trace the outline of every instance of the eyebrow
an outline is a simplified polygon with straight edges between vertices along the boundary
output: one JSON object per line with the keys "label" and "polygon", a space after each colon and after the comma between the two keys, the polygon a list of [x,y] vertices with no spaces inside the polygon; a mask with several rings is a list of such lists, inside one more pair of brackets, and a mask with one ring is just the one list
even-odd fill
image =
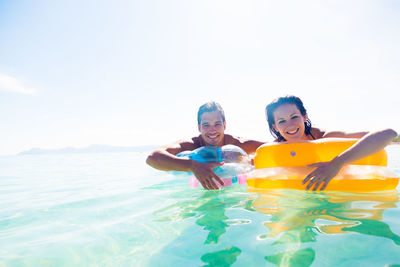
{"label": "eyebrow", "polygon": [[[288,116],[290,117],[294,115],[299,115],[299,113],[295,112],[291,114]],[[281,118],[277,118],[277,120],[285,120],[285,118],[279,117]]]}
{"label": "eyebrow", "polygon": [[[202,122],[201,124],[203,125],[208,124],[210,124],[210,122]],[[221,120],[219,121],[215,121],[215,123],[223,123],[223,121]],[[211,123],[212,123],[212,122],[211,121]]]}

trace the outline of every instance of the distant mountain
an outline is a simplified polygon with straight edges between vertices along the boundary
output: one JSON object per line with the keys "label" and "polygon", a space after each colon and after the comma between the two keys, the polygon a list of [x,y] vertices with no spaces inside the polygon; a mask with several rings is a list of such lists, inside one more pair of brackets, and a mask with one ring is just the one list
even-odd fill
{"label": "distant mountain", "polygon": [[145,152],[154,150],[160,146],[149,145],[141,146],[129,146],[125,147],[121,146],[96,145],[95,145],[91,145],[84,148],[79,148],[69,147],[57,149],[49,149],[33,148],[29,150],[20,152],[18,155],[23,155],[46,154],[60,154],[81,153],[98,153],[121,152]]}

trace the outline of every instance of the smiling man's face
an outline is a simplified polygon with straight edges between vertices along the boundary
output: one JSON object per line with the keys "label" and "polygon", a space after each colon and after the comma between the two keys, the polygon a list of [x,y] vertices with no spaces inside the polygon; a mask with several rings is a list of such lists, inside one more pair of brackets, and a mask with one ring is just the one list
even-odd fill
{"label": "smiling man's face", "polygon": [[204,112],[201,116],[201,120],[198,128],[200,132],[203,139],[207,145],[218,146],[222,146],[224,138],[224,131],[226,126],[226,122],[224,122],[220,112],[216,110],[211,112]]}

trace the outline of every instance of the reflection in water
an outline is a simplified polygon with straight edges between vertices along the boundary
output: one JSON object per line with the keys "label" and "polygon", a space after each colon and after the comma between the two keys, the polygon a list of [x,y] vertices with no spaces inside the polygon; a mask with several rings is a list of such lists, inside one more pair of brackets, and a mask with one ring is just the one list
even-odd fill
{"label": "reflection in water", "polygon": [[373,193],[367,194],[348,194],[328,192],[309,193],[292,190],[257,190],[249,188],[249,191],[257,192],[257,197],[254,202],[254,208],[258,211],[273,216],[264,224],[269,230],[268,234],[260,235],[259,239],[278,239],[271,245],[286,245],[285,251],[264,257],[266,260],[279,266],[310,266],[315,258],[315,251],[311,248],[304,249],[304,243],[315,242],[318,235],[323,234],[335,234],[356,233],[387,238],[393,241],[396,245],[400,245],[400,237],[393,232],[387,224],[382,221],[382,213],[389,208],[394,208],[399,200],[399,195],[397,191],[387,192],[380,194]]}
{"label": "reflection in water", "polygon": [[279,266],[290,266],[294,267],[297,266],[301,267],[306,266],[310,266],[312,262],[313,262],[315,257],[315,253],[313,249],[309,248],[305,248],[307,249],[302,249],[295,251],[287,251],[283,253],[279,253],[271,256],[266,256],[265,258],[266,260]]}
{"label": "reflection in water", "polygon": [[235,247],[230,247],[223,250],[218,251],[210,253],[204,254],[201,258],[202,261],[208,263],[208,265],[203,265],[206,266],[222,266],[220,267],[230,266],[234,263],[239,255],[240,255],[241,251],[239,248]]}
{"label": "reflection in water", "polygon": [[[245,220],[230,220],[225,211],[239,206],[250,211],[255,211],[251,208],[253,200],[248,198],[248,193],[243,194],[238,193],[236,189],[232,195],[228,190],[221,191],[203,191],[203,194],[197,198],[191,198],[190,200],[182,201],[159,210],[154,213],[158,218],[157,221],[163,222],[170,221],[174,221],[192,218],[196,218],[195,224],[201,227],[202,232],[208,232],[207,236],[203,243],[205,245],[211,245],[211,253],[209,247],[205,246],[202,248],[208,248],[208,252],[199,257],[201,260],[209,266],[229,266],[235,262],[242,251],[237,246],[228,246],[222,249],[218,245],[221,237],[231,225],[236,225],[249,222]],[[199,231],[190,227],[186,230],[193,233],[182,233],[182,236],[190,236]],[[175,246],[174,251],[175,254],[179,253]],[[200,244],[196,244],[197,251]],[[175,239],[172,243],[178,243]],[[166,246],[167,250],[172,246]]]}
{"label": "reflection in water", "polygon": [[204,243],[207,244],[214,244],[218,243],[220,236],[224,234],[228,225],[225,221],[229,218],[225,214],[225,203],[221,201],[218,197],[207,197],[205,193],[204,197],[209,200],[194,210],[199,213],[200,217],[196,220],[196,224],[202,227],[203,230],[209,231],[207,238]]}
{"label": "reflection in water", "polygon": [[[399,250],[400,238],[383,220],[383,212],[391,208],[395,208],[399,202],[399,191],[386,192],[382,194],[371,193],[355,194],[335,192],[308,192],[297,190],[259,190],[243,187],[237,187],[223,190],[218,192],[193,190],[178,191],[167,197],[176,201],[152,213],[156,216],[155,222],[173,227],[178,225],[182,230],[159,251],[152,256],[149,266],[168,265],[195,266],[248,266],[268,265],[286,266],[335,265],[341,259],[351,259],[360,252],[368,251],[372,243],[359,240],[371,240],[362,237],[377,237],[392,241],[394,245],[386,251]],[[342,254],[326,253],[327,248],[329,252],[331,242],[339,242],[332,248],[340,250]],[[353,238],[350,234],[360,235]],[[377,240],[377,244],[383,243]]]}

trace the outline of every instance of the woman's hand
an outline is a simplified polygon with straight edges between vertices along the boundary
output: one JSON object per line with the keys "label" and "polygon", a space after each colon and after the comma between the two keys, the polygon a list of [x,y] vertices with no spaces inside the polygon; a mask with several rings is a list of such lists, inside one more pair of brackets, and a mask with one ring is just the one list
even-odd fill
{"label": "woman's hand", "polygon": [[385,129],[377,132],[369,133],[348,134],[339,132],[332,132],[325,135],[322,137],[355,137],[364,136],[349,148],[329,162],[318,163],[310,165],[310,167],[318,167],[303,180],[303,184],[310,182],[306,187],[306,190],[310,189],[314,184],[314,192],[322,184],[320,190],[324,190],[332,178],[336,176],[340,169],[346,164],[348,164],[357,160],[375,153],[382,149],[392,141],[397,135],[397,134],[393,129]]}
{"label": "woman's hand", "polygon": [[198,180],[204,188],[208,190],[219,189],[219,186],[215,183],[214,179],[221,185],[225,184],[224,183],[222,179],[217,175],[214,173],[213,168],[224,165],[222,161],[222,163],[203,163],[195,161],[193,161],[192,164],[191,169],[193,173]]}
{"label": "woman's hand", "polygon": [[338,173],[343,166],[344,165],[340,163],[335,160],[336,158],[334,160],[327,162],[322,162],[309,165],[307,166],[310,167],[316,167],[316,169],[306,176],[307,177],[303,180],[302,184],[309,182],[305,189],[308,190],[313,186],[314,186],[312,190],[315,192],[322,183],[322,185],[320,189],[321,191],[325,189],[328,184]]}

